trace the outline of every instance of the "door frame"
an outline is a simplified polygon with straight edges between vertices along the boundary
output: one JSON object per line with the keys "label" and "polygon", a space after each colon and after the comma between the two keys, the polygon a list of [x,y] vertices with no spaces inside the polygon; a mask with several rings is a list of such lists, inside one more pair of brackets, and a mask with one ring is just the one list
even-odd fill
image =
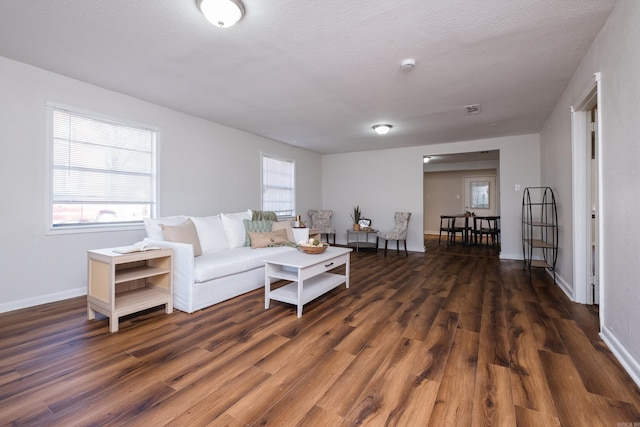
{"label": "door frame", "polygon": [[[578,100],[577,106],[571,108],[572,148],[572,186],[573,190],[572,199],[573,241],[573,300],[585,304],[593,303],[590,290],[591,282],[587,275],[590,270],[591,248],[591,186],[589,185],[591,154],[587,148],[588,134],[589,110],[594,104],[598,104],[597,115],[596,167],[598,171],[602,171],[602,126],[601,79],[600,73],[594,73],[594,79]],[[597,176],[596,189],[598,194],[596,208],[596,240],[597,244],[595,258],[597,265],[596,269],[599,273],[600,326],[602,327],[604,297],[603,292],[604,286],[601,249],[603,243],[602,232],[603,228],[602,191],[602,178]]]}

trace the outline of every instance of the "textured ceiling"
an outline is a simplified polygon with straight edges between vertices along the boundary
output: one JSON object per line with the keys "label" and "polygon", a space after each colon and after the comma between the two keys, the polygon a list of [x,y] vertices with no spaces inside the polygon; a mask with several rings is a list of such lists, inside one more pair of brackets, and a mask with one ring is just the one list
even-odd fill
{"label": "textured ceiling", "polygon": [[[49,0],[45,1],[3,0],[0,4],[0,55],[272,139],[326,154],[431,144],[538,132],[617,0],[243,0],[248,14],[235,26],[226,30],[213,27],[200,13],[194,0],[133,1],[129,0]],[[377,136],[370,127],[382,121],[395,126],[387,136]],[[404,58],[416,58],[416,67],[408,72],[399,69]],[[480,114],[465,115],[465,104],[481,104]]]}

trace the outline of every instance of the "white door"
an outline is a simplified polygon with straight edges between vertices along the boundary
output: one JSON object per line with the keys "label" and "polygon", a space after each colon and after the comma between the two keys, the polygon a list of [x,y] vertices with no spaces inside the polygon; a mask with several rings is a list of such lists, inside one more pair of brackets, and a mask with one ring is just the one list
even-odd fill
{"label": "white door", "polygon": [[498,211],[497,206],[498,196],[496,186],[496,175],[491,176],[477,176],[464,178],[464,194],[465,194],[463,211],[468,211],[473,213],[478,216],[496,216]]}

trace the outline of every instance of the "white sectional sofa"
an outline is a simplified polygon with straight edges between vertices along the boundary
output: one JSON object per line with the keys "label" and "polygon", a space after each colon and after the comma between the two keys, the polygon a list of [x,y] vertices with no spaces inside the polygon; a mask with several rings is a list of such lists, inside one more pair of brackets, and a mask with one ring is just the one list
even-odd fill
{"label": "white sectional sofa", "polygon": [[[251,220],[253,213],[249,210],[244,212],[203,217],[177,216],[145,220],[147,235],[144,242],[152,245],[174,249],[174,308],[190,313],[264,286],[264,257],[268,254],[287,251],[297,251],[295,247],[285,246],[258,248],[254,249],[245,245],[246,235],[244,219]],[[177,226],[186,222],[190,218],[195,226],[202,254],[196,257],[193,244],[165,240],[162,226]],[[292,240],[297,241],[306,238],[297,230],[292,230],[286,234],[290,236],[295,232]]]}

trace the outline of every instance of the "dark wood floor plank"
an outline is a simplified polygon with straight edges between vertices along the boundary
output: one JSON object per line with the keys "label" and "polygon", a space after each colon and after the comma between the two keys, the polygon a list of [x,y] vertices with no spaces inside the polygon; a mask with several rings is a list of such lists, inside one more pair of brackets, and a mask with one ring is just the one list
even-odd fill
{"label": "dark wood floor plank", "polygon": [[537,346],[539,350],[543,350],[550,351],[561,354],[566,354],[567,352],[563,342],[551,318],[544,309],[541,304],[528,301],[525,304],[525,309],[529,322],[532,327]]}
{"label": "dark wood floor plank", "polygon": [[516,422],[513,398],[511,389],[510,370],[505,367],[483,362],[479,359],[478,364],[477,377],[474,398],[472,425],[477,426],[515,426]]}
{"label": "dark wood floor plank", "polygon": [[358,353],[353,362],[334,383],[330,389],[318,400],[318,406],[344,417],[356,403],[358,398],[366,387],[398,340],[402,339],[402,327],[394,322],[384,326],[374,338]]}
{"label": "dark wood floor plank", "polygon": [[552,416],[556,416],[552,397],[548,387],[545,375],[540,362],[538,348],[533,331],[524,307],[524,302],[520,300],[517,293],[511,288],[504,289],[507,331],[513,400],[516,405],[541,412]]}
{"label": "dark wood floor plank", "polygon": [[[554,323],[560,334],[576,369],[581,378],[586,390],[592,393],[610,397],[622,401],[640,405],[640,395],[636,386],[631,382],[626,374],[620,370],[604,352],[610,351],[603,347],[595,349],[589,340],[573,320],[554,319]],[[585,353],[584,349],[591,346],[594,350]]]}
{"label": "dark wood floor plank", "polygon": [[249,423],[264,426],[280,426],[297,425],[309,412],[313,410],[320,397],[332,386],[335,381],[353,362],[355,356],[339,351],[334,351],[317,363],[315,369],[309,371],[284,394],[257,420],[245,419]]}
{"label": "dark wood floor plank", "polygon": [[562,426],[600,426],[615,425],[621,420],[605,419],[606,415],[598,412],[590,395],[586,390],[569,356],[540,350],[540,357],[553,398],[558,418]]}
{"label": "dark wood floor plank", "polygon": [[[214,388],[212,393],[208,395],[207,399],[200,400],[194,403],[191,407],[174,418],[168,425],[179,426],[206,425],[222,415],[230,407],[242,399],[247,393],[270,377],[270,374],[253,367],[249,367],[248,369],[239,373],[236,377],[231,376],[230,380],[224,384],[224,387]],[[145,420],[144,413],[139,418],[140,422],[147,421],[152,426],[152,420]]]}
{"label": "dark wood floor plank", "polygon": [[443,298],[430,296],[423,302],[409,321],[403,334],[407,338],[423,341],[425,340],[431,329],[435,319],[441,309],[444,302]]}
{"label": "dark wood floor plank", "polygon": [[479,340],[479,334],[459,329],[456,333],[451,350],[432,413],[429,420],[429,426],[437,427],[449,425],[454,426],[466,426],[471,425],[473,408],[473,399],[476,380]]}
{"label": "dark wood floor plank", "polygon": [[546,414],[518,406],[515,407],[516,421],[516,425],[519,427],[561,427],[560,422],[557,417]]}
{"label": "dark wood floor plank", "polygon": [[351,424],[346,420],[344,418],[315,405],[296,425],[296,427],[349,427]]}
{"label": "dark wood floor plank", "polygon": [[439,382],[442,378],[449,360],[451,350],[456,334],[457,328],[458,314],[440,310],[433,323],[425,340],[425,350],[424,357],[417,361],[413,369],[413,373],[421,378]]}
{"label": "dark wood floor plank", "polygon": [[480,333],[483,342],[491,342],[490,346],[482,345],[480,351],[484,355],[483,359],[488,363],[496,364],[502,366],[509,366],[510,362],[507,340],[507,333],[505,317],[505,302],[502,289],[498,283],[494,280],[490,280],[485,283],[485,290]]}

